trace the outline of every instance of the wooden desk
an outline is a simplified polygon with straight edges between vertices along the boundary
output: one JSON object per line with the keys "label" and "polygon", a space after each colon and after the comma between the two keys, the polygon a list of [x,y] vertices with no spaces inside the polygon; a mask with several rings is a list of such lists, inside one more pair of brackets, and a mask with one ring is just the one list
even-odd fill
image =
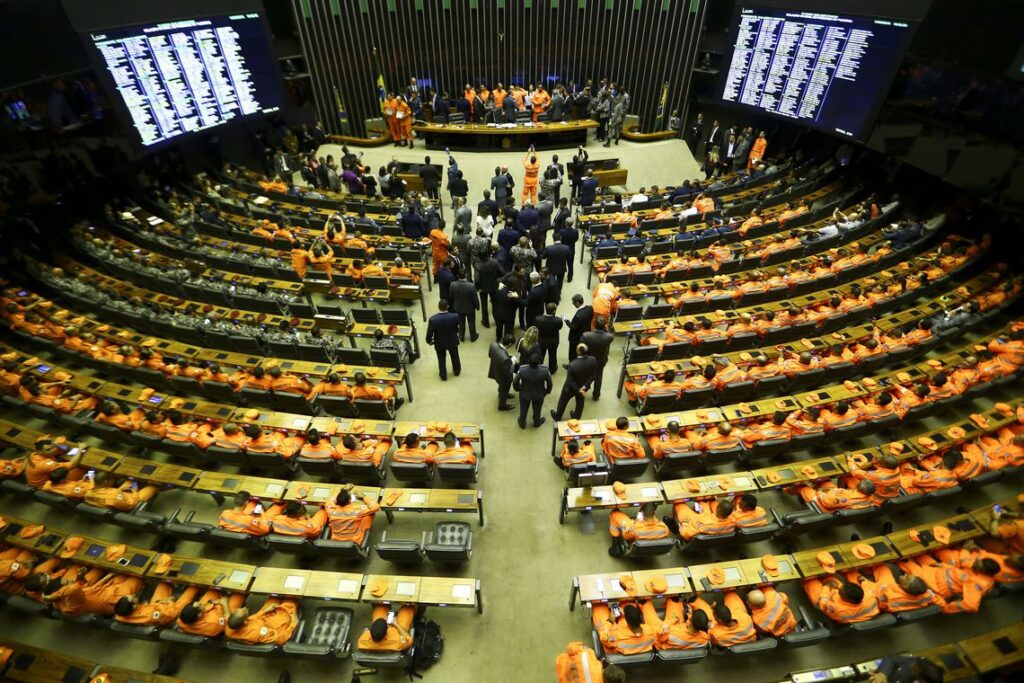
{"label": "wooden desk", "polygon": [[318,571],[309,571],[303,596],[308,598],[330,600],[359,601],[364,584],[364,575],[355,573]]}
{"label": "wooden desk", "polygon": [[[683,479],[670,480],[661,482],[665,498],[668,502],[684,501],[702,498],[731,496],[758,490],[758,484],[753,474],[744,472],[726,474],[708,475]],[[699,491],[695,492],[686,485],[692,483],[699,487]]]}
{"label": "wooden desk", "polygon": [[[374,575],[368,575],[365,580],[365,586],[367,586],[367,593],[364,597],[365,601],[400,603],[416,603],[419,595],[421,582],[424,577],[416,576]],[[387,591],[381,596],[374,596],[369,594],[369,588],[378,578],[387,582]]]}
{"label": "wooden desk", "polygon": [[[885,535],[873,538],[831,546],[823,546],[811,550],[799,551],[793,555],[801,574],[806,578],[810,578],[828,573],[836,573],[858,568],[863,566],[879,564],[900,558],[900,553]],[[816,555],[822,551],[830,552],[836,560],[836,567],[835,572],[826,572],[816,560]],[[874,557],[862,560],[854,555],[852,548],[861,543],[869,545],[877,551]]]}
{"label": "wooden desk", "polygon": [[200,478],[204,471],[193,468],[132,458],[123,458],[117,466],[114,472],[116,475],[128,477],[136,480],[190,489]]}
{"label": "wooden desk", "polygon": [[[959,543],[966,540],[984,535],[988,532],[979,525],[970,512],[951,517],[892,532],[887,535],[889,541],[902,557],[910,558],[916,555]],[[943,544],[934,539],[926,546],[914,540],[910,536],[911,530],[917,532],[930,531],[937,526],[944,526],[950,529],[951,535],[949,543]]]}
{"label": "wooden desk", "polygon": [[[743,586],[767,585],[800,578],[795,559],[788,555],[775,555],[779,565],[779,575],[769,576],[762,567],[760,558],[754,558],[693,566],[689,567],[690,577],[697,592],[720,591]],[[707,577],[713,567],[724,571],[725,581],[719,585],[712,584]]]}
{"label": "wooden desk", "polygon": [[584,439],[593,439],[604,434],[605,430],[603,421],[596,419],[579,420],[578,430],[573,431],[568,425],[568,421],[561,421],[556,424],[556,433],[558,439],[568,440],[575,439],[579,440]]}
{"label": "wooden desk", "polygon": [[[799,403],[794,397],[788,396],[765,399],[727,406],[721,408],[725,418],[731,421],[742,421],[772,416],[778,410],[790,412],[800,407]],[[741,409],[741,405],[746,409]]]}
{"label": "wooden desk", "polygon": [[[833,457],[824,457],[813,460],[796,462],[757,469],[751,472],[760,488],[764,489],[779,488],[802,482],[811,482],[844,474],[844,467]],[[768,480],[771,473],[778,474],[779,480],[775,482]],[[815,471],[813,475],[802,472],[803,468],[811,468]]]}
{"label": "wooden desk", "polygon": [[959,680],[970,677],[978,676],[978,672],[971,663],[959,645],[955,643],[950,643],[914,653],[918,656],[925,658],[942,668],[944,674],[943,681],[950,681]]}
{"label": "wooden desk", "polygon": [[56,652],[42,649],[5,639],[0,640],[0,645],[11,648],[14,652],[10,659],[10,663],[4,672],[4,679],[29,683],[76,683],[89,680],[97,667],[95,663]]}
{"label": "wooden desk", "polygon": [[205,471],[193,487],[197,490],[227,494],[232,494],[242,491],[247,491],[253,496],[267,500],[275,501],[280,500],[285,493],[289,484],[287,480],[273,479],[229,473]]}
{"label": "wooden desk", "polygon": [[82,536],[83,542],[81,546],[71,559],[76,562],[125,574],[144,576],[156,552],[131,546],[127,546],[126,550],[123,556],[114,561],[106,559],[106,549],[119,544],[86,536]]}
{"label": "wooden desk", "polygon": [[122,464],[128,458],[100,449],[89,448],[84,452],[80,461],[80,465],[86,468],[104,472],[109,472],[114,470]]}
{"label": "wooden desk", "polygon": [[159,575],[149,571],[149,577],[191,584],[234,592],[247,592],[258,567],[234,562],[221,561],[177,555],[173,555],[170,568],[165,574]]}
{"label": "wooden desk", "polygon": [[626,492],[625,498],[620,498],[614,493],[612,485],[608,485],[586,488],[580,487],[563,489],[562,506],[560,517],[560,523],[564,523],[565,515],[570,512],[587,511],[595,509],[609,509],[619,507],[639,507],[645,503],[652,502],[659,505],[665,502],[664,494],[661,484],[657,482],[644,482],[625,484]]}
{"label": "wooden desk", "polygon": [[21,529],[35,523],[29,521],[13,517],[9,515],[2,515],[7,525],[0,533],[0,541],[15,547],[32,551],[42,555],[51,555],[63,546],[64,541],[68,534],[62,531],[46,528],[40,535],[30,538],[24,538],[18,535]]}
{"label": "wooden desk", "polygon": [[597,122],[589,119],[571,121],[539,123],[506,127],[477,123],[455,124],[427,123],[414,125],[414,130],[425,138],[427,147],[431,149],[478,149],[482,148],[499,149],[511,145],[525,150],[531,144],[540,149],[552,147],[556,148],[586,146],[588,129],[598,127]]}
{"label": "wooden desk", "polygon": [[[477,513],[480,526],[484,526],[484,518],[482,492],[470,489],[426,489],[404,488],[386,488],[378,491],[381,506],[389,521],[393,521],[393,513],[406,511],[459,513]],[[385,503],[394,491],[400,495],[392,504]]]}
{"label": "wooden desk", "polygon": [[304,432],[308,431],[312,417],[307,415],[302,415],[264,410],[260,410],[259,417],[253,420],[244,417],[250,408],[239,407],[231,414],[230,421],[245,424],[253,423],[268,428]]}
{"label": "wooden desk", "polygon": [[632,575],[629,571],[612,573],[581,575],[573,578],[569,604],[570,611],[574,611],[577,596],[581,604],[623,599],[631,597],[623,590],[619,580],[622,575]]}
{"label": "wooden desk", "polygon": [[[484,428],[477,424],[462,422],[448,422],[449,428],[455,435],[460,443],[464,441],[478,441],[480,445],[478,456],[481,458],[485,457],[485,441]],[[444,434],[435,430],[428,429],[428,422],[399,421],[394,424],[393,432],[397,438],[402,439],[409,433],[414,432],[418,433],[423,440],[432,441],[438,441],[442,439]]]}
{"label": "wooden desk", "polygon": [[483,610],[480,585],[478,580],[470,578],[422,577],[416,603],[426,605],[468,607],[475,607],[480,614]]}
{"label": "wooden desk", "polygon": [[[284,501],[296,501],[313,504],[333,503],[337,495],[345,485],[337,483],[294,481],[288,483],[286,489],[281,498]],[[359,486],[354,486],[351,490],[351,496],[361,498],[367,496],[374,500],[379,500],[382,491],[379,487]]]}
{"label": "wooden desk", "polygon": [[[372,420],[361,419],[359,420],[365,427],[363,434],[379,438],[388,437],[395,435],[400,438],[404,438],[405,434],[396,432],[396,424],[390,421]],[[335,424],[335,434],[356,434],[352,430],[353,423],[357,421],[349,418],[325,418],[334,420]],[[324,418],[315,418],[316,421]]]}
{"label": "wooden desk", "polygon": [[249,588],[250,593],[255,593],[293,597],[302,597],[305,593],[311,571],[301,569],[265,567],[261,566],[256,569],[255,577]]}
{"label": "wooden desk", "polygon": [[986,673],[1024,660],[1024,624],[1016,623],[1001,629],[959,642],[960,647],[979,672]]}

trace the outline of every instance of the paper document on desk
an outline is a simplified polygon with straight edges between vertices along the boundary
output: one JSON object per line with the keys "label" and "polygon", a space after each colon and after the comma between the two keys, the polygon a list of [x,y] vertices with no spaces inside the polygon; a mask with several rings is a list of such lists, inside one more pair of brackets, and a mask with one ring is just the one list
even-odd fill
{"label": "paper document on desk", "polygon": [[415,595],[416,589],[416,584],[411,582],[399,582],[396,587],[395,591],[396,595],[409,597]]}
{"label": "paper document on desk", "polygon": [[284,586],[286,589],[293,590],[301,590],[305,583],[305,577],[298,575],[290,575],[285,578]]}
{"label": "paper document on desk", "polygon": [[472,586],[465,584],[457,584],[452,586],[452,597],[460,599],[469,599],[472,595]]}
{"label": "paper document on desk", "polygon": [[348,594],[355,593],[358,587],[358,582],[348,579],[339,580],[337,592],[343,594]]}
{"label": "paper document on desk", "polygon": [[260,196],[253,200],[253,203],[260,205],[267,203],[271,200],[264,196]]}
{"label": "paper document on desk", "polygon": [[646,498],[657,497],[659,492],[657,488],[653,487],[645,487],[641,489],[642,496]]}

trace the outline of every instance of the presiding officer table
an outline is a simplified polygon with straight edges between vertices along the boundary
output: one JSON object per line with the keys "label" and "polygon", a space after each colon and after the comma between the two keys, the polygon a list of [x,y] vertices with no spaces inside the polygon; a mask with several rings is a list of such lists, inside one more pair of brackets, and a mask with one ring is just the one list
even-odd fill
{"label": "presiding officer table", "polygon": [[553,149],[587,145],[587,131],[598,126],[596,121],[589,119],[575,121],[507,126],[488,124],[447,124],[427,123],[414,126],[414,130],[424,138],[428,149],[454,149],[463,151],[505,149],[517,149],[526,150],[532,145],[537,149]]}

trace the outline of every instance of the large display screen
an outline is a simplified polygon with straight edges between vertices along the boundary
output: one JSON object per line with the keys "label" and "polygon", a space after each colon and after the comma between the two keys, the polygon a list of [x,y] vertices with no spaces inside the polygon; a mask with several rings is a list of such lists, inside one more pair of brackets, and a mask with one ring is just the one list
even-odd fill
{"label": "large display screen", "polygon": [[865,141],[916,27],[916,22],[902,20],[772,8],[739,6],[734,50],[723,80],[721,98],[726,102],[760,112],[775,115],[850,139]]}
{"label": "large display screen", "polygon": [[139,143],[146,148],[153,148],[186,134],[207,130],[242,117],[278,111],[284,105],[284,94],[263,21],[258,12],[233,15],[215,16],[90,32],[88,42],[113,82],[117,103],[137,134]]}

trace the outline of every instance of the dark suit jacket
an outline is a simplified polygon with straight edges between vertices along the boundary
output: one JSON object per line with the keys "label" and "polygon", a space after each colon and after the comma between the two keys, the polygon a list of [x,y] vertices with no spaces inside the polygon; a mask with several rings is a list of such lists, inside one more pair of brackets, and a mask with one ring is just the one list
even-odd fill
{"label": "dark suit jacket", "polygon": [[724,138],[725,129],[720,126],[716,128],[712,126],[707,127],[708,133],[708,137],[706,141],[706,145],[709,150],[712,145],[722,145]]}
{"label": "dark suit jacket", "polygon": [[435,278],[439,288],[439,299],[449,299],[450,295],[450,285],[456,280],[456,276],[452,271],[445,267],[439,268],[439,270]]}
{"label": "dark suit jacket", "polygon": [[568,261],[572,258],[572,249],[567,245],[560,243],[555,243],[546,247],[543,253],[545,259],[545,263],[550,273],[557,276],[564,274],[567,270]]}
{"label": "dark suit jacket", "polygon": [[452,312],[436,313],[429,318],[426,334],[426,342],[433,345],[439,349],[454,349],[459,345],[458,330],[459,315]]}
{"label": "dark suit jacket", "polygon": [[513,379],[513,387],[519,394],[521,400],[541,399],[552,391],[552,381],[550,373],[546,366],[540,365],[533,367],[529,365],[521,365]]}
{"label": "dark suit jacket", "polygon": [[511,382],[513,379],[513,369],[512,356],[500,343],[492,342],[489,348],[489,357],[490,361],[489,368],[488,377],[498,382],[506,381]]}
{"label": "dark suit jacket", "polygon": [[501,265],[495,259],[491,258],[476,265],[475,272],[476,280],[475,284],[478,292],[484,295],[497,291],[498,284],[502,275]]}
{"label": "dark suit jacket", "polygon": [[526,308],[525,315],[528,322],[543,314],[546,301],[547,291],[547,286],[543,283],[531,287],[526,297]]}
{"label": "dark suit jacket", "polygon": [[580,197],[580,203],[583,205],[590,205],[594,203],[599,184],[598,178],[593,177],[583,179],[581,184]]}
{"label": "dark suit jacket", "polygon": [[556,315],[549,316],[545,314],[535,317],[532,321],[532,325],[537,327],[539,332],[539,341],[542,346],[557,346],[559,341],[561,329],[564,323],[561,318]]}
{"label": "dark suit jacket", "polygon": [[498,214],[498,206],[494,199],[485,199],[478,203],[477,210],[477,215],[489,215],[496,219]]}
{"label": "dark suit jacket", "polygon": [[509,297],[510,290],[506,289],[498,289],[495,294],[493,305],[495,321],[508,323],[514,322],[519,306],[520,299]]}
{"label": "dark suit jacket", "polygon": [[436,167],[432,165],[424,165],[419,168],[418,174],[422,179],[425,190],[434,190],[439,188],[440,184],[440,174]]}
{"label": "dark suit jacket", "polygon": [[570,321],[569,326],[569,335],[570,339],[580,340],[585,332],[589,331],[592,323],[593,315],[593,308],[589,305],[584,305],[577,309]]}
{"label": "dark suit jacket", "polygon": [[452,282],[449,289],[449,299],[451,306],[451,310],[457,313],[468,314],[472,314],[479,306],[479,300],[475,286],[472,282],[464,280]]}
{"label": "dark suit jacket", "polygon": [[582,389],[589,389],[596,376],[598,366],[596,361],[593,356],[587,355],[585,356],[579,356],[571,361],[568,365],[567,373],[563,385],[563,391],[567,389],[575,393]]}
{"label": "dark suit jacket", "polygon": [[587,345],[589,354],[595,358],[599,366],[604,366],[607,362],[611,343],[614,339],[614,335],[606,331],[598,330],[584,332],[581,338],[581,342]]}

